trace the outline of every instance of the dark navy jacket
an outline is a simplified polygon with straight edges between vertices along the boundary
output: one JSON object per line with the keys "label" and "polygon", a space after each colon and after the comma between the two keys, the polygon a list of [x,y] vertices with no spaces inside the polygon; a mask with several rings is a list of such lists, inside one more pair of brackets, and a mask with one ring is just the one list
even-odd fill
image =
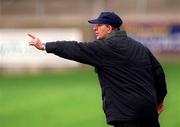
{"label": "dark navy jacket", "polygon": [[120,30],[112,33],[105,39],[87,43],[88,42],[64,41],[50,42],[46,43],[46,49],[47,53],[54,53],[54,54],[64,58],[76,61],[94,66],[98,75],[98,76],[102,90],[103,106],[104,111],[106,115],[107,121],[109,124],[113,124],[114,121],[126,121],[140,119],[153,119],[158,117],[157,112],[157,104],[162,103],[167,92],[166,88],[165,77],[162,67],[152,54],[148,49],[138,42],[128,37],[125,31]]}

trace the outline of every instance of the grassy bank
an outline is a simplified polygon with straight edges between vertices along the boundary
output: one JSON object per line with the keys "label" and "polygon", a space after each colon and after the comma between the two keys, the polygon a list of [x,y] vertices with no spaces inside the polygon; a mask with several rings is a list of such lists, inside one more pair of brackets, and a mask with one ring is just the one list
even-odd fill
{"label": "grassy bank", "polygon": [[[61,72],[54,72],[44,73],[33,75],[29,74],[19,75],[1,75],[0,78],[0,126],[5,127],[107,127],[104,115],[101,106],[101,94],[99,85],[97,77],[92,68],[87,68],[85,69],[69,70]],[[179,76],[180,64],[163,64],[164,69],[166,74],[166,78],[168,85],[168,95],[165,101],[165,111],[160,115],[160,120],[162,127],[179,127],[180,125],[179,118],[180,120],[180,91],[179,93],[180,85],[180,80]]]}

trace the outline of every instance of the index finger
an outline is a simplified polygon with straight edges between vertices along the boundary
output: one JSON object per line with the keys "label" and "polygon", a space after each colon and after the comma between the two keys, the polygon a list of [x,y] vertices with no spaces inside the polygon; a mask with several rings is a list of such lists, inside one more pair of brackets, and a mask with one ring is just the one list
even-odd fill
{"label": "index finger", "polygon": [[27,35],[29,36],[33,39],[37,38],[33,35],[31,34],[30,34]]}

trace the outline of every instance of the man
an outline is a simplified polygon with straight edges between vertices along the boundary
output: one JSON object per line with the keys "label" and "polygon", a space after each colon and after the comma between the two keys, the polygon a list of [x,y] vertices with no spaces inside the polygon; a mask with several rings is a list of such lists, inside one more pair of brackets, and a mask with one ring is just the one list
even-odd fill
{"label": "man", "polygon": [[95,32],[97,41],[87,43],[87,42],[82,43],[74,41],[63,41],[49,42],[45,44],[41,42],[38,38],[30,34],[28,35],[32,38],[29,44],[34,46],[38,49],[42,50],[46,50],[47,53],[54,53],[54,54],[64,58],[76,61],[94,66],[98,76],[102,90],[103,108],[107,119],[107,123],[116,127],[159,127],[158,116],[163,109],[163,101],[165,96],[167,92],[164,71],[159,63],[148,49],[138,42],[127,36],[126,32],[120,29],[122,22],[121,18],[113,12],[102,12],[98,18],[93,20],[88,20],[89,23],[93,24],[93,29]]}

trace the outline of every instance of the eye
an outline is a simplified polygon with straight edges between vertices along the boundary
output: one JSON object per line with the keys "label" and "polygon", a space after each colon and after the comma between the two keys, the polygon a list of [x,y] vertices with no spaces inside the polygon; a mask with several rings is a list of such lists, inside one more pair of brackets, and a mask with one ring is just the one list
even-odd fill
{"label": "eye", "polygon": [[104,25],[105,24],[95,24],[94,27],[98,28]]}

